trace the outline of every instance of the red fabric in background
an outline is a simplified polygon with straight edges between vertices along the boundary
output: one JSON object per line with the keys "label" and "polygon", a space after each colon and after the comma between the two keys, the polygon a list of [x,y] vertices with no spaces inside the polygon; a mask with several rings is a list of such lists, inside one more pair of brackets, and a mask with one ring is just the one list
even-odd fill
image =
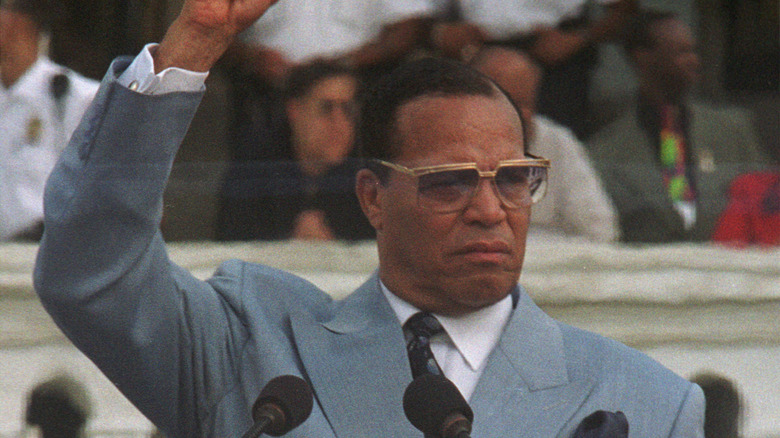
{"label": "red fabric in background", "polygon": [[762,172],[755,172],[739,176],[732,182],[729,192],[729,203],[719,219],[712,238],[713,241],[733,246],[742,247],[755,245],[760,246],[780,246],[780,169]]}

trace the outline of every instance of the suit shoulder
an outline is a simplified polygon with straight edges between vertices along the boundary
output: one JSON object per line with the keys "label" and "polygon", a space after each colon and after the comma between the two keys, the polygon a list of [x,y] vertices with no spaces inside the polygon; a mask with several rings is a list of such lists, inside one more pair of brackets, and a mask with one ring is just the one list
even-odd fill
{"label": "suit shoulder", "polygon": [[727,133],[730,135],[745,135],[749,133],[751,137],[755,136],[755,127],[753,114],[748,109],[732,106],[719,106],[709,105],[698,102],[690,105],[692,115],[697,125],[705,129],[709,129],[716,130],[720,133]]}
{"label": "suit shoulder", "polygon": [[237,296],[248,306],[254,307],[259,306],[281,310],[293,311],[297,309],[313,309],[329,305],[332,301],[331,297],[314,284],[303,278],[286,271],[260,264],[237,260],[229,260],[222,263],[208,281],[214,289],[227,296]]}
{"label": "suit shoulder", "polygon": [[[583,405],[583,412],[592,412],[597,410],[622,411],[627,417],[632,430],[644,431],[646,436],[699,436],[703,419],[704,399],[700,388],[678,375],[643,353],[613,340],[569,326],[562,325],[570,380],[587,380],[592,383],[592,389]],[[685,431],[682,435],[677,431]]]}
{"label": "suit shoulder", "polygon": [[637,140],[637,135],[644,134],[639,125],[635,110],[630,109],[623,113],[614,120],[599,129],[588,138],[585,143],[588,151],[594,160],[606,159],[613,159],[622,154],[628,158],[632,158],[632,148],[625,146],[632,146]]}
{"label": "suit shoulder", "polygon": [[210,280],[211,284],[216,284],[220,282],[241,282],[245,287],[258,286],[276,286],[289,289],[291,293],[301,293],[305,294],[310,293],[326,295],[322,290],[308,280],[287,271],[261,264],[236,259],[232,259],[221,263]]}
{"label": "suit shoulder", "polygon": [[753,117],[752,112],[747,109],[738,106],[714,105],[701,102],[691,102],[690,107],[694,114],[706,119],[716,119],[711,123],[717,123],[721,121],[745,122],[746,123],[751,121]]}
{"label": "suit shoulder", "polygon": [[678,388],[687,390],[690,383],[644,353],[612,339],[565,324],[560,324],[566,347],[568,362],[573,373],[587,373],[589,378],[632,381],[631,377],[640,377],[642,386],[656,386],[660,388]]}

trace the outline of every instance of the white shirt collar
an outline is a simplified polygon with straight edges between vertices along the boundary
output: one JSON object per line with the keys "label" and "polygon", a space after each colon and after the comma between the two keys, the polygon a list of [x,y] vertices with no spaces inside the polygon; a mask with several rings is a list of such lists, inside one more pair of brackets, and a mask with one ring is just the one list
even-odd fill
{"label": "white shirt collar", "polygon": [[[505,326],[512,314],[512,300],[511,295],[507,295],[504,299],[492,305],[466,315],[455,317],[450,317],[434,314],[440,321],[453,345],[462,356],[469,367],[473,371],[480,370],[490,353],[498,342]],[[420,310],[395,295],[380,281],[380,287],[402,325],[407,319]]]}

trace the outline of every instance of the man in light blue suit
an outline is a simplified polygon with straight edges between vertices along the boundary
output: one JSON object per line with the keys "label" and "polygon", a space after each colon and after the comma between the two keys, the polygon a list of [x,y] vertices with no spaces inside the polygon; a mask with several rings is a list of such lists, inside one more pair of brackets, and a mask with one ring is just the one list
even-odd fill
{"label": "man in light blue suit", "polygon": [[149,46],[134,60],[118,59],[109,70],[95,101],[47,184],[45,230],[36,265],[35,287],[48,311],[74,344],[87,354],[130,400],[164,432],[173,437],[238,437],[252,425],[251,406],[266,381],[283,374],[301,375],[314,388],[313,414],[288,437],[409,437],[422,435],[404,417],[401,398],[412,377],[401,323],[421,309],[437,316],[447,333],[431,340],[434,358],[475,410],[473,437],[570,437],[584,418],[597,411],[624,412],[633,437],[702,437],[703,397],[700,389],[638,352],[607,339],[554,321],[540,310],[518,284],[532,203],[543,195],[548,162],[524,154],[524,130],[516,108],[487,78],[459,64],[429,59],[405,66],[388,78],[368,100],[358,129],[368,166],[357,173],[356,192],[367,217],[377,231],[378,271],[345,300],[336,301],[303,279],[268,267],[236,261],[225,262],[208,281],[200,281],[170,262],[159,229],[163,193],[174,155],[200,100],[204,76],[237,32],[260,16],[273,1],[189,0],[161,44]]}

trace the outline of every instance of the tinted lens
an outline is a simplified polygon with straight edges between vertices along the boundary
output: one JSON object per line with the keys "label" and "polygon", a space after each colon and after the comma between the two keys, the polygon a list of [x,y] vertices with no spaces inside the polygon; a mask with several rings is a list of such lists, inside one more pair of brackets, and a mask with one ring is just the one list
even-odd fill
{"label": "tinted lens", "polygon": [[429,173],[419,176],[418,181],[418,193],[420,200],[426,203],[429,207],[438,211],[458,209],[469,197],[473,190],[477,187],[479,180],[479,175],[476,169],[462,169],[460,170],[447,170]]}
{"label": "tinted lens", "polygon": [[535,203],[541,200],[544,196],[546,192],[547,175],[548,169],[544,167],[532,167],[529,169],[530,193],[532,198],[532,202]]}
{"label": "tinted lens", "polygon": [[505,202],[509,207],[516,208],[529,205],[536,201],[536,194],[544,180],[546,172],[545,168],[539,167],[516,165],[507,165],[499,167],[497,171],[495,179],[495,183],[499,193]]}

